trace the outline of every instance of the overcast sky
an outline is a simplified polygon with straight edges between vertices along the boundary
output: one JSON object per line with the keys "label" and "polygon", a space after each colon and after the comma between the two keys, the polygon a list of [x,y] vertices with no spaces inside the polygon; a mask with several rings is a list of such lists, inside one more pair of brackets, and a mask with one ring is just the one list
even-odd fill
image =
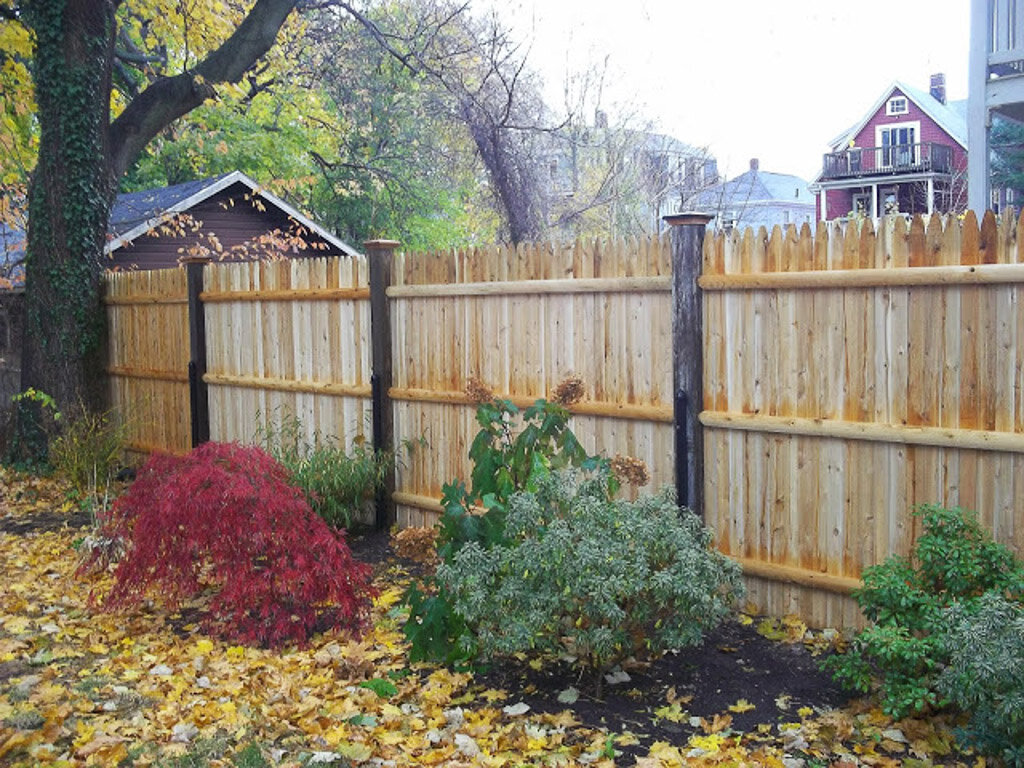
{"label": "overcast sky", "polygon": [[497,3],[522,35],[533,35],[531,58],[548,83],[549,101],[559,102],[567,64],[577,70],[607,57],[611,82],[607,100],[628,103],[655,123],[659,130],[694,145],[708,146],[719,161],[719,170],[732,177],[747,170],[749,158],[759,157],[761,170],[794,173],[810,180],[817,174],[829,141],[859,119],[895,79],[927,90],[931,73],[945,72],[949,99],[966,98],[969,16],[969,0],[861,0],[703,0],[514,0]]}

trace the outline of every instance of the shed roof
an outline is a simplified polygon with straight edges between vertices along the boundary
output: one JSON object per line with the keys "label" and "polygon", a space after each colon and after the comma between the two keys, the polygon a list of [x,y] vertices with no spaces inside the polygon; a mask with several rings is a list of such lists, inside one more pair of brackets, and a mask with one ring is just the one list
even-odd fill
{"label": "shed roof", "polygon": [[[185,211],[233,185],[241,185],[347,255],[358,255],[358,251],[278,197],[261,188],[255,181],[239,170],[216,177],[186,182],[174,185],[118,195],[113,204],[108,225],[108,241],[104,251],[108,254],[127,245],[135,238],[144,234],[175,215]],[[23,261],[25,246],[25,233],[0,221],[0,276],[21,283],[24,275]]]}
{"label": "shed roof", "polygon": [[216,194],[236,184],[246,187],[250,192],[281,211],[347,255],[358,255],[358,251],[281,199],[267,191],[241,171],[234,171],[220,176],[137,192],[118,195],[112,208],[108,229],[109,240],[104,251],[110,253],[122,247],[177,214],[185,212]]}

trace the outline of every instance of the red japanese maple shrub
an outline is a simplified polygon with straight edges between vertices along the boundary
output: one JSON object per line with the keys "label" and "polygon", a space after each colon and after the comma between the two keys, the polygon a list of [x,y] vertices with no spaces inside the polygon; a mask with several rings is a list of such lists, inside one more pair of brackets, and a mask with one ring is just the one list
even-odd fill
{"label": "red japanese maple shrub", "polygon": [[148,596],[159,595],[171,605],[209,589],[212,594],[206,620],[208,629],[233,641],[275,646],[290,642],[304,643],[313,633],[334,627],[362,630],[369,614],[370,568],[354,560],[341,532],[331,529],[311,510],[301,491],[288,485],[286,470],[258,447],[207,442],[184,457],[154,456],[146,463],[126,493],[114,505],[106,535],[119,536],[128,542],[127,553],[114,571],[114,584],[103,605],[109,608],[136,605]]}

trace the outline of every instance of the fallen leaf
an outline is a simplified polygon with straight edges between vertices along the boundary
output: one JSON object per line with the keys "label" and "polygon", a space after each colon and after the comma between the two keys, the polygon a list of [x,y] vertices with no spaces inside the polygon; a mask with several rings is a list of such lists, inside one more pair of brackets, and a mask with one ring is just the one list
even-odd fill
{"label": "fallen leaf", "polygon": [[557,699],[559,703],[571,705],[577,702],[579,698],[579,691],[574,687],[570,686],[559,693]]}
{"label": "fallen leaf", "polygon": [[755,706],[745,699],[740,698],[736,703],[729,706],[728,711],[736,713],[743,713],[755,709]]}

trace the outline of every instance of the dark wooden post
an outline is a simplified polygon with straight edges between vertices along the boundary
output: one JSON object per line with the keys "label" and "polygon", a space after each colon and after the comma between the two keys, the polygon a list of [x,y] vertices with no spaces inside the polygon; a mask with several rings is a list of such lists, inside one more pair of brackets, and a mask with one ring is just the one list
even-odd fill
{"label": "dark wooden post", "polygon": [[699,516],[703,516],[703,441],[699,415],[703,406],[703,317],[702,294],[697,282],[702,272],[702,252],[706,227],[712,216],[701,213],[680,213],[663,218],[671,226],[673,329],[674,395],[676,485],[679,504],[687,507]]}
{"label": "dark wooden post", "polygon": [[190,401],[191,438],[193,448],[209,440],[210,432],[208,386],[204,379],[207,369],[205,313],[201,295],[203,288],[204,269],[209,260],[205,258],[192,258],[186,260],[189,329],[190,341],[190,360],[188,368]]}
{"label": "dark wooden post", "polygon": [[[377,239],[364,242],[369,267],[371,313],[372,365],[371,386],[373,425],[373,446],[376,451],[395,452],[393,410],[389,393],[392,383],[392,340],[389,304],[386,292],[392,281],[392,270],[395,250],[399,245],[398,241]],[[377,492],[375,525],[379,529],[390,527],[396,520],[395,506],[392,497],[395,487],[395,472],[387,474],[384,486]]]}

